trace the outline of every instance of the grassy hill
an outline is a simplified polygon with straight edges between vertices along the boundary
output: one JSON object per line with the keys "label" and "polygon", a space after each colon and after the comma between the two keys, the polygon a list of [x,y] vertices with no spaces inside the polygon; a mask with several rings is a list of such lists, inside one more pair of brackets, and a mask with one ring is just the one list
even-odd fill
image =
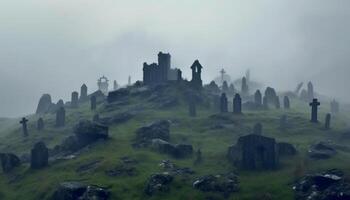
{"label": "grassy hill", "polygon": [[[35,127],[38,116],[29,116],[29,137],[23,138],[20,125],[16,123],[1,129],[0,152],[12,152],[18,155],[28,154],[33,145],[39,141],[44,141],[48,147],[52,148],[68,136],[73,135],[73,126],[81,119],[91,119],[95,113],[99,113],[100,117],[109,116],[129,111],[136,112],[135,116],[127,122],[113,125],[109,127],[110,140],[104,141],[99,141],[73,159],[50,162],[49,167],[42,170],[31,170],[26,163],[9,174],[0,174],[0,199],[24,199],[29,200],[48,199],[57,187],[60,182],[73,180],[106,187],[111,191],[112,199],[203,199],[209,197],[221,199],[221,195],[205,193],[193,189],[192,184],[195,178],[203,175],[225,173],[233,171],[239,175],[240,187],[240,192],[232,194],[228,199],[262,199],[267,196],[277,200],[282,199],[294,199],[292,185],[295,180],[306,173],[333,168],[340,168],[350,175],[350,152],[346,141],[340,139],[346,129],[349,116],[341,114],[332,119],[332,130],[323,130],[323,123],[313,124],[309,123],[310,109],[307,104],[296,99],[291,100],[292,106],[291,110],[273,109],[258,111],[247,111],[243,110],[244,114],[238,116],[231,113],[220,115],[214,107],[209,105],[209,98],[204,98],[197,110],[197,118],[191,118],[188,114],[188,107],[185,100],[183,87],[167,87],[160,93],[131,92],[128,96],[112,104],[100,103],[96,111],[90,111],[89,103],[81,104],[78,109],[67,109],[67,125],[63,128],[54,128],[55,115],[51,114],[44,115],[45,124],[45,131],[38,132]],[[280,159],[280,169],[272,171],[246,171],[237,169],[227,160],[226,155],[228,147],[236,142],[239,137],[251,133],[253,125],[258,122],[263,123],[263,136],[274,137],[279,142],[287,142],[293,144],[298,150],[298,155]],[[176,159],[145,148],[136,149],[131,146],[137,129],[149,123],[161,119],[171,120],[170,141],[174,143],[184,142],[192,144],[195,150],[200,148],[203,156],[203,162],[197,165],[194,164],[195,156],[183,159]],[[185,177],[177,176],[172,184],[169,191],[149,197],[143,191],[148,178],[152,173],[161,172],[165,170],[158,164],[165,159],[169,159],[177,165],[183,167],[190,167],[196,173]],[[330,140],[344,147],[333,158],[326,160],[312,160],[307,157],[308,146],[317,142]],[[109,177],[105,172],[122,164],[120,158],[126,156],[138,161],[135,165],[136,176]],[[279,125],[279,119],[282,114],[287,114],[291,126],[286,130],[280,130]],[[158,107],[162,102],[157,101],[157,97],[163,100],[176,99],[176,103],[166,108]],[[328,103],[324,103],[321,107],[319,117],[322,122],[328,110]],[[82,172],[81,167],[90,163],[96,163],[90,168]],[[214,128],[218,124],[223,124],[222,128]]]}

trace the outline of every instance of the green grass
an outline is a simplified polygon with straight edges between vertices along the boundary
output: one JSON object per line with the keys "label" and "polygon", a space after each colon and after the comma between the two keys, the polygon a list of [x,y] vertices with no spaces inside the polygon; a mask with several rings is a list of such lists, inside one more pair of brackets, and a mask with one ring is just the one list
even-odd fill
{"label": "green grass", "polygon": [[[313,125],[309,121],[309,107],[305,103],[292,99],[293,109],[287,111],[283,109],[278,110],[272,109],[265,111],[245,111],[243,115],[237,116],[227,113],[227,126],[222,129],[214,129],[210,128],[219,121],[209,117],[217,113],[213,109],[203,105],[197,110],[198,117],[194,118],[188,117],[187,107],[180,98],[180,105],[170,109],[155,109],[154,104],[139,96],[132,96],[127,99],[128,104],[108,109],[101,103],[95,112],[90,112],[88,103],[81,105],[78,110],[67,109],[67,127],[59,129],[54,128],[55,115],[49,114],[44,116],[46,124],[45,130],[41,132],[35,131],[35,123],[38,116],[29,116],[29,137],[23,139],[19,124],[14,123],[4,130],[0,129],[1,140],[0,145],[1,152],[13,152],[19,155],[29,152],[34,143],[40,140],[44,141],[50,147],[59,144],[63,138],[73,134],[72,128],[79,119],[91,119],[96,111],[103,117],[123,112],[130,109],[143,108],[140,112],[128,122],[110,127],[110,139],[104,142],[98,142],[88,151],[73,160],[63,161],[57,161],[43,170],[30,170],[28,165],[23,165],[9,174],[0,174],[0,199],[25,199],[29,200],[48,199],[59,183],[64,181],[77,180],[110,188],[112,199],[202,199],[209,195],[218,196],[215,194],[209,194],[200,192],[192,188],[192,183],[195,178],[203,175],[223,173],[233,171],[239,173],[240,187],[240,192],[234,194],[228,199],[237,199],[244,200],[261,198],[265,195],[275,199],[294,199],[292,185],[293,181],[304,173],[334,168],[339,168],[350,174],[350,153],[341,151],[334,157],[328,160],[315,161],[307,158],[306,152],[309,145],[319,141],[331,140],[336,141],[347,126],[346,120],[350,118],[346,115],[338,116],[332,120],[333,129],[328,131],[323,130],[323,123]],[[177,177],[171,185],[170,193],[161,193],[151,197],[145,196],[143,192],[145,184],[150,174],[163,171],[159,166],[160,160],[169,159],[167,155],[157,153],[147,149],[134,149],[131,145],[137,129],[146,124],[158,119],[168,119],[172,121],[171,132],[171,141],[175,143],[184,142],[193,144],[195,149],[201,148],[203,156],[203,163],[194,166],[194,156],[184,159],[169,158],[179,166],[192,168],[196,173],[188,178]],[[236,142],[239,137],[252,132],[252,128],[257,121],[263,124],[263,135],[276,138],[277,141],[289,142],[295,145],[300,153],[296,156],[282,159],[280,169],[273,171],[259,171],[255,172],[239,170],[230,164],[226,158],[227,148]],[[120,164],[120,159],[125,155],[140,161],[136,166],[137,175],[132,177],[108,177],[104,172]],[[82,174],[75,172],[79,166],[94,160],[101,160],[93,171]],[[285,130],[280,130],[278,126],[280,116],[287,113],[292,128]],[[323,105],[320,110],[320,121],[323,121],[325,114],[330,111]],[[179,91],[169,91],[180,96]]]}

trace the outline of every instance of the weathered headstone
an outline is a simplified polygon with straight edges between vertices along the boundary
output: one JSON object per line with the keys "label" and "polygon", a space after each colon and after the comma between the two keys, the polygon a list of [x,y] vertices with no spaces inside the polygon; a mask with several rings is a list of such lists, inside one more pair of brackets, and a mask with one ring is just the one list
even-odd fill
{"label": "weathered headstone", "polygon": [[313,98],[314,100],[314,88],[312,83],[311,80],[308,84],[307,93],[308,99],[310,102]]}
{"label": "weathered headstone", "polygon": [[336,114],[339,113],[339,103],[335,100],[334,99],[331,103],[331,112],[332,114]]}
{"label": "weathered headstone", "polygon": [[194,101],[195,100],[190,100],[189,105],[189,113],[190,117],[196,117],[196,105]]}
{"label": "weathered headstone", "polygon": [[264,109],[268,109],[268,99],[266,95],[263,97],[263,107]]}
{"label": "weathered headstone", "polygon": [[233,100],[233,113],[236,114],[241,114],[242,112],[242,100],[240,95],[238,94],[236,94]]}
{"label": "weathered headstone", "polygon": [[78,92],[74,91],[73,93],[72,91],[71,98],[71,107],[73,108],[77,108],[78,106],[78,100],[79,96]]}
{"label": "weathered headstone", "polygon": [[248,96],[249,94],[249,89],[246,77],[243,77],[242,80],[241,91],[243,96]]}
{"label": "weathered headstone", "polygon": [[20,122],[21,125],[22,123],[22,128],[23,134],[24,136],[28,136],[28,134],[27,123],[28,121],[24,116]]}
{"label": "weathered headstone", "polygon": [[320,106],[320,102],[317,101],[319,100],[315,98],[309,105],[312,107],[311,120],[312,123],[318,123],[318,106]]}
{"label": "weathered headstone", "polygon": [[221,113],[225,113],[228,112],[228,101],[225,93],[222,93],[220,101],[220,109]]}
{"label": "weathered headstone", "polygon": [[262,95],[260,91],[261,90],[257,90],[255,93],[254,97],[255,101],[255,104],[259,107],[261,107],[263,103],[262,100]]}
{"label": "weathered headstone", "polygon": [[44,129],[44,122],[43,118],[39,118],[37,122],[37,130],[40,131]]}
{"label": "weathered headstone", "polygon": [[96,105],[97,101],[96,103],[97,99],[96,101],[96,96],[91,96],[90,101],[91,106],[91,110],[95,110],[96,109]]}
{"label": "weathered headstone", "polygon": [[84,83],[81,87],[80,94],[80,99],[81,101],[85,101],[87,99],[87,95],[88,91],[87,92],[88,89],[86,85]]}
{"label": "weathered headstone", "polygon": [[267,103],[273,104],[274,103],[277,96],[277,94],[274,88],[268,87],[267,87],[265,91],[265,96],[267,99]]}
{"label": "weathered headstone", "polygon": [[257,123],[256,125],[255,123],[253,130],[253,134],[258,135],[262,135],[262,131],[263,127],[261,123]]}
{"label": "weathered headstone", "polygon": [[331,115],[329,112],[326,116],[325,121],[325,129],[328,130],[330,129],[331,119]]}
{"label": "weathered headstone", "polygon": [[45,144],[46,143],[40,142],[39,142],[35,144],[34,147],[31,151],[31,168],[34,169],[41,169],[47,166],[48,166],[48,157],[49,157],[48,153],[48,149]]}
{"label": "weathered headstone", "polygon": [[61,107],[57,110],[56,115],[56,127],[61,127],[65,126],[65,111],[64,107]]}
{"label": "weathered headstone", "polygon": [[285,96],[284,99],[284,108],[286,109],[290,109],[290,101],[288,96]]}
{"label": "weathered headstone", "polygon": [[281,105],[280,107],[280,100],[279,96],[276,96],[275,101],[275,107],[276,109],[280,109]]}

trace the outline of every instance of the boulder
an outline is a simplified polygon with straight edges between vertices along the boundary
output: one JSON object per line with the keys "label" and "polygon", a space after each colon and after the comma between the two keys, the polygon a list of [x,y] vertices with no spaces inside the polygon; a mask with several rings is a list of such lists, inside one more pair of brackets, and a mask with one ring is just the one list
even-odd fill
{"label": "boulder", "polygon": [[344,177],[344,173],[341,171],[336,169],[332,169],[324,172],[314,174],[310,174],[303,177],[297,181],[293,187],[295,194],[295,199],[298,200],[310,199],[311,200],[343,200],[350,199],[350,184]]}
{"label": "boulder", "polygon": [[233,173],[227,173],[229,174],[210,175],[204,176],[197,179],[193,182],[193,187],[203,192],[209,192],[220,193],[227,197],[232,193],[240,191],[239,190],[239,185],[238,176]]}
{"label": "boulder", "polygon": [[172,181],[173,181],[174,177],[171,175],[167,173],[159,173],[155,174],[152,174],[147,183],[144,191],[145,193],[146,194],[150,196],[154,195],[157,192],[165,192],[169,191],[169,186]]}
{"label": "boulder", "polygon": [[281,142],[277,144],[278,146],[278,151],[280,156],[289,156],[296,155],[297,153],[297,151],[293,145],[288,143],[282,142]]}
{"label": "boulder", "polygon": [[0,158],[2,169],[2,171],[5,173],[7,173],[11,171],[16,167],[20,166],[21,162],[19,158],[15,155],[11,153],[2,153],[0,154]]}
{"label": "boulder", "polygon": [[79,182],[64,182],[60,184],[58,188],[54,193],[51,199],[52,200],[108,200],[110,196],[110,192],[104,188],[97,186],[91,185],[87,185],[83,183]]}
{"label": "boulder", "polygon": [[99,124],[88,120],[81,120],[74,128],[74,132],[77,138],[80,147],[81,146],[85,146],[89,144],[93,143],[100,139],[107,139],[108,137],[108,127]]}
{"label": "boulder", "polygon": [[49,155],[48,153],[48,149],[45,144],[46,143],[40,142],[39,142],[35,144],[34,147],[31,151],[31,168],[34,169],[40,169],[45,167],[48,166],[48,159]]}
{"label": "boulder", "polygon": [[311,146],[308,153],[310,158],[317,159],[326,159],[330,158],[336,154],[338,152],[329,144],[324,142],[320,142],[316,144]]}
{"label": "boulder", "polygon": [[169,140],[170,136],[170,122],[166,120],[163,120],[154,122],[152,124],[139,128],[136,132],[136,139],[139,141],[149,141],[153,139],[161,139],[167,141]]}

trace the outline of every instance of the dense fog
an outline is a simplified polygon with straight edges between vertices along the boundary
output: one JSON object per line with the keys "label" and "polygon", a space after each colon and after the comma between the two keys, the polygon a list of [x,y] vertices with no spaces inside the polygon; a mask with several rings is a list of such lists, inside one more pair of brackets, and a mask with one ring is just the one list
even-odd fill
{"label": "dense fog", "polygon": [[251,78],[281,90],[294,90],[298,82],[312,80],[317,92],[345,101],[350,97],[348,91],[350,69],[349,65],[350,57],[350,1],[346,0],[280,0],[224,0],[220,1],[202,0],[168,0],[164,1],[152,0],[143,1],[123,0],[57,0],[53,1],[41,0],[2,0],[0,6],[0,117],[15,117],[35,112],[38,100],[43,93],[50,93],[55,103],[60,98],[69,100],[71,92],[78,89],[85,82],[91,92],[97,89],[96,80],[103,75],[122,84],[127,83],[129,74],[133,81],[142,80],[142,62],[156,62],[158,51],[169,52],[172,56],[172,67],[181,68],[185,77],[190,78],[190,65],[198,58],[204,68],[202,73],[206,84],[219,75],[219,71],[224,68],[233,79],[242,77],[247,69],[251,69]]}

